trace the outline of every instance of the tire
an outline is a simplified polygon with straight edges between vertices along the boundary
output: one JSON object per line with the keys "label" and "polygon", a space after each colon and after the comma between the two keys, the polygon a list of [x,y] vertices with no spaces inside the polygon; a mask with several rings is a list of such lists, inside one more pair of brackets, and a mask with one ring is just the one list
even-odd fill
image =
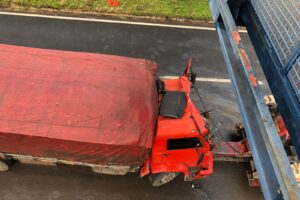
{"label": "tire", "polygon": [[12,161],[10,160],[6,160],[0,159],[0,172],[8,171],[12,163]]}
{"label": "tire", "polygon": [[152,185],[152,186],[157,187],[161,186],[170,182],[176,178],[179,174],[180,173],[173,172],[171,173],[164,173],[150,174],[149,176],[149,180]]}

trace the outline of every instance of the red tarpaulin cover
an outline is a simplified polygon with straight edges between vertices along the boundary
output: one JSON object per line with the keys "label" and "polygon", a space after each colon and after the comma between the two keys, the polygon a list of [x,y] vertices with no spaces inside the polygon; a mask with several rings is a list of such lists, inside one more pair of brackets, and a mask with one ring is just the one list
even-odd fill
{"label": "red tarpaulin cover", "polygon": [[143,59],[138,59],[116,56],[88,53],[72,52],[21,47],[6,45],[0,45],[0,152],[20,154],[63,159],[71,161],[77,161],[95,164],[109,164],[142,165],[152,145],[155,129],[158,107],[158,99],[156,90],[155,75],[158,66],[153,62]]}

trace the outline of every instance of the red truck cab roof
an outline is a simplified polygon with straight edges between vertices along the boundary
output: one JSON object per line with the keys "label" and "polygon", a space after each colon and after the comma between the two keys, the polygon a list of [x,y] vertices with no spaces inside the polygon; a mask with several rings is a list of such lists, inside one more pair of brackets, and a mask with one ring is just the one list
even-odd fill
{"label": "red truck cab roof", "polygon": [[[193,113],[192,105],[194,109],[194,105],[191,103],[190,96],[190,88],[191,82],[185,77],[181,76],[179,79],[171,80],[170,79],[162,80],[164,83],[167,91],[180,91],[186,94],[185,99],[186,103],[183,114],[179,119],[169,118],[171,117],[159,116],[158,119],[157,132],[156,139],[163,138],[178,138],[191,137],[194,135],[195,137],[199,135],[199,130],[202,130],[204,135],[208,133],[208,130],[206,126],[206,122],[204,121],[203,117],[199,116],[199,113]],[[197,121],[197,125],[193,115],[198,115]]]}

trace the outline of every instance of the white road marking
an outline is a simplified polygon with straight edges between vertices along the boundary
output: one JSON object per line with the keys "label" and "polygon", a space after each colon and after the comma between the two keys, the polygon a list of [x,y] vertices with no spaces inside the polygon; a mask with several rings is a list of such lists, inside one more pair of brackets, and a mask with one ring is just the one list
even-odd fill
{"label": "white road marking", "polygon": [[[163,27],[176,28],[188,29],[203,30],[214,31],[217,29],[210,27],[191,26],[179,25],[161,24],[157,23],[153,23],[135,22],[130,21],[112,20],[101,19],[87,18],[74,17],[58,16],[47,15],[35,14],[24,13],[6,12],[1,12],[0,10],[0,15],[11,15],[15,16],[36,17],[40,18],[61,19],[66,20],[85,21],[98,22],[109,23],[128,24],[132,25],[149,26]],[[231,83],[231,79],[211,78],[197,77],[196,81],[203,82],[226,83]],[[177,76],[162,76],[159,78],[168,79],[176,79],[179,77]],[[239,30],[239,32],[246,33],[248,32],[245,30]],[[259,85],[263,85],[263,81],[259,81]]]}
{"label": "white road marking", "polygon": [[[173,25],[169,24],[151,23],[139,22],[129,21],[113,20],[101,19],[89,18],[73,17],[48,15],[36,14],[23,13],[7,12],[0,12],[0,15],[7,15],[18,16],[33,17],[42,18],[57,19],[68,20],[83,21],[96,22],[109,23],[126,24],[133,25],[146,26],[161,27],[176,28],[185,29],[204,30],[211,31],[215,31],[216,29],[212,27],[190,26],[184,25]],[[243,33],[247,33],[247,31],[245,30],[239,30],[239,32]]]}
{"label": "white road marking", "polygon": [[[231,80],[230,79],[214,78],[213,78],[198,77],[197,76],[196,81],[202,82],[206,82],[221,83],[225,83],[230,84],[231,82]],[[177,79],[180,77],[178,76],[160,76],[160,78],[165,79]],[[259,85],[263,85],[264,83],[262,81],[258,81]]]}

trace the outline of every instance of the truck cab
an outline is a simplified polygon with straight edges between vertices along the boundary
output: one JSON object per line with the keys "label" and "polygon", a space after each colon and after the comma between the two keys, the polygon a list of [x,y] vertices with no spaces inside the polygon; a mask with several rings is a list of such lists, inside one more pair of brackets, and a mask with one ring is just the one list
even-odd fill
{"label": "truck cab", "polygon": [[[188,64],[185,73],[177,79],[162,79],[158,81],[159,95],[159,114],[157,122],[156,133],[150,159],[148,159],[148,170],[150,181],[153,186],[159,186],[171,181],[180,173],[184,174],[184,180],[189,181],[199,179],[212,174],[213,170],[213,155],[210,148],[210,143],[208,139],[209,130],[207,121],[201,114],[193,103],[190,98],[191,85],[192,85],[191,81],[189,77],[190,72],[190,64]],[[141,172],[143,174],[143,168]]]}

